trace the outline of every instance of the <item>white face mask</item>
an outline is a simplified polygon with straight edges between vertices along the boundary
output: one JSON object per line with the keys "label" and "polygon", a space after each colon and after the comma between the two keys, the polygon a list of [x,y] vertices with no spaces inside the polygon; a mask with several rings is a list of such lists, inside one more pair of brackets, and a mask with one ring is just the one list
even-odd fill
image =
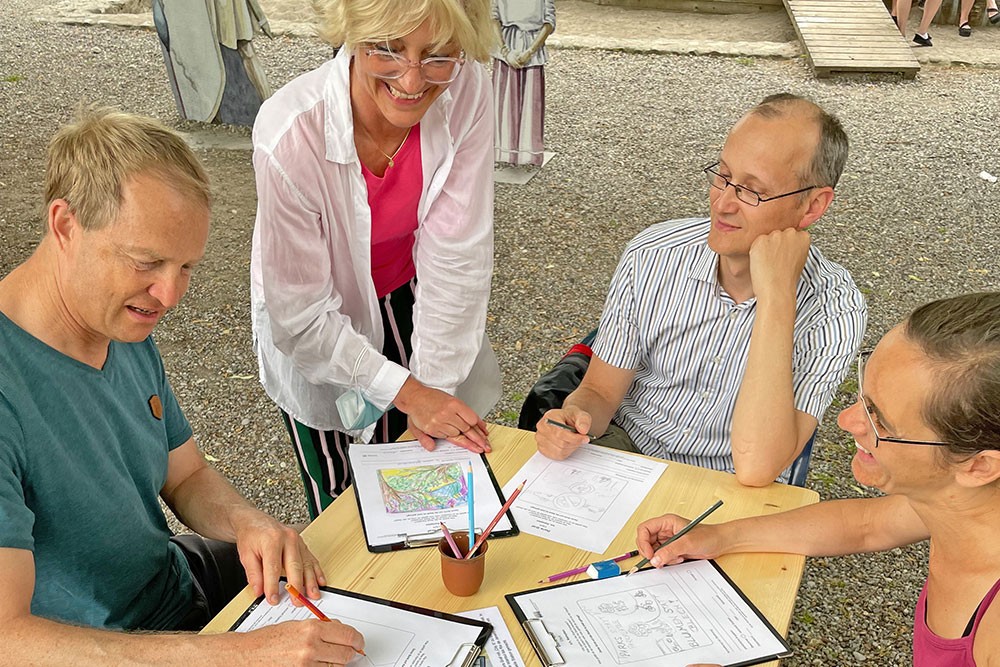
{"label": "white face mask", "polygon": [[336,406],[341,420],[347,430],[360,430],[376,422],[385,412],[367,400],[357,384],[357,375],[361,364],[369,349],[365,348],[357,359],[351,379],[351,389],[336,399]]}

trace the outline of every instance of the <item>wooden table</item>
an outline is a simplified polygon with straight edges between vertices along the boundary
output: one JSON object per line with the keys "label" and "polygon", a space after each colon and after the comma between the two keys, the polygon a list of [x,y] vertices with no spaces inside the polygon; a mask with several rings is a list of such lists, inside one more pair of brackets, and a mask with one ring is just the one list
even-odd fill
{"label": "wooden table", "polygon": [[[599,560],[593,554],[527,534],[490,540],[484,585],[476,595],[463,599],[445,591],[440,576],[440,562],[436,548],[424,548],[377,554],[367,552],[352,486],[303,531],[303,537],[322,564],[330,586],[453,613],[491,606],[498,606],[528,667],[541,666],[503,596],[507,593],[531,589],[545,576]],[[819,496],[811,490],[776,483],[764,488],[742,487],[731,474],[671,462],[640,508],[621,530],[605,555],[609,558],[634,549],[636,526],[644,519],[670,511],[691,518],[721,498],[726,503],[705,521],[709,523],[777,512],[817,502]],[[782,634],[787,632],[804,565],[804,557],[780,554],[738,554],[721,557],[717,562]],[[533,433],[492,424],[489,433],[494,452],[487,457],[502,487],[535,451]],[[204,633],[225,632],[254,600],[249,587],[236,597],[205,629]]]}

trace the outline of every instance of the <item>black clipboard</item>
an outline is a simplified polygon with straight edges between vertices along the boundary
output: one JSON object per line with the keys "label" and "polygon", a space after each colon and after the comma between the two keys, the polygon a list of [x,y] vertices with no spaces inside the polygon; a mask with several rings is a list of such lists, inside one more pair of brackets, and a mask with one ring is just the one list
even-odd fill
{"label": "black clipboard", "polygon": [[[554,667],[567,664],[559,650],[559,641],[549,632],[544,623],[544,619],[527,615],[518,601],[518,597],[569,586],[596,584],[607,579],[585,579],[551,586],[540,587],[515,593],[506,594],[505,597],[533,649],[544,667]],[[750,660],[733,663],[726,663],[723,667],[745,667],[788,657],[793,654],[791,648],[787,642],[743,592],[714,560],[708,560],[715,570],[740,597],[754,614],[766,630],[770,632],[783,648],[780,653],[764,655]],[[655,569],[649,566],[639,572]],[[626,572],[617,577],[627,576]]]}
{"label": "black clipboard", "polygon": [[[399,540],[388,544],[372,545],[370,541],[361,498],[357,488],[357,478],[350,454],[353,447],[376,447],[380,445],[369,445],[354,443],[349,443],[347,453],[348,464],[355,489],[354,494],[365,539],[366,547],[370,553],[381,553],[412,548],[435,546],[443,536],[441,530],[411,535],[399,535]],[[479,457],[489,476],[490,481],[501,507],[506,503],[506,499],[485,454],[480,452]],[[495,530],[490,533],[490,537],[508,537],[518,535],[520,532],[512,512],[509,508],[505,514],[511,526],[508,530]],[[474,453],[468,452],[468,458],[475,457]],[[477,529],[476,534],[481,534]]]}
{"label": "black clipboard", "polygon": [[[364,594],[326,586],[320,586],[322,591],[378,605],[386,606],[406,612],[430,617],[451,623],[481,628],[475,642],[468,644],[462,644],[457,647],[455,655],[451,662],[443,667],[473,667],[483,650],[487,641],[492,634],[493,626],[487,622],[463,617],[417,606],[370,596]],[[228,630],[235,631],[259,605],[265,601],[265,597],[262,595],[253,602]],[[281,577],[280,582],[286,582],[285,577]]]}

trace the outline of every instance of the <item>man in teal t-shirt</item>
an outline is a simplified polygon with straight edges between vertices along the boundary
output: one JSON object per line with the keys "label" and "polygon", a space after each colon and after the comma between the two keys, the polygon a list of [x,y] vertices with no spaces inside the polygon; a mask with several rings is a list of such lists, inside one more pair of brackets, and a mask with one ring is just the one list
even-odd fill
{"label": "man in teal t-shirt", "polygon": [[[180,137],[155,121],[106,109],[91,109],[57,133],[50,145],[46,169],[47,230],[35,253],[0,281],[0,591],[0,636],[5,664],[95,665],[144,663],[198,665],[347,663],[364,644],[360,635],[347,625],[314,621],[291,622],[249,633],[202,637],[185,634],[125,634],[114,630],[187,630],[199,628],[247,583],[273,603],[278,600],[279,574],[315,599],[323,582],[322,570],[297,533],[252,507],[224,478],[206,464],[168,382],[151,333],[158,320],[181,299],[206,245],[209,223],[209,191],[206,172]],[[172,538],[159,504],[161,498],[195,534]]]}

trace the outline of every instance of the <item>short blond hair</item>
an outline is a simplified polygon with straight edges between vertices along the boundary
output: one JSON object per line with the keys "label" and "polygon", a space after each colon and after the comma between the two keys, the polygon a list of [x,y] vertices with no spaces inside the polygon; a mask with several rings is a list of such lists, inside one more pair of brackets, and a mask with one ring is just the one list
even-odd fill
{"label": "short blond hair", "polygon": [[155,119],[122,112],[112,108],[90,105],[79,108],[74,120],[60,129],[49,143],[45,173],[45,207],[58,198],[66,200],[83,228],[90,230],[100,229],[117,219],[125,186],[130,179],[144,172],[153,172],[179,192],[198,200],[210,207],[211,199],[208,175],[193,152],[178,134]]}
{"label": "short blond hair", "polygon": [[430,20],[435,49],[457,43],[469,59],[487,63],[497,37],[491,15],[490,0],[313,0],[313,5],[318,15],[320,36],[334,46],[345,46],[352,49],[363,43],[395,40],[412,32],[426,20]]}

